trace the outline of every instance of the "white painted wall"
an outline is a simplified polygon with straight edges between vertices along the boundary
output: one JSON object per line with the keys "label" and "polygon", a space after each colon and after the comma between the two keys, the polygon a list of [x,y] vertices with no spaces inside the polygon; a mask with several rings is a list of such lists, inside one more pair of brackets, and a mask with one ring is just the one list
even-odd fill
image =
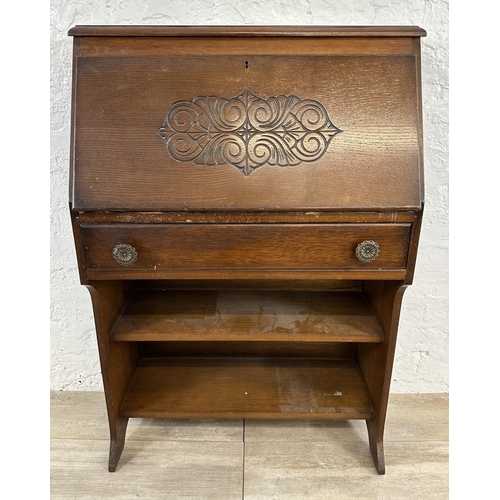
{"label": "white painted wall", "polygon": [[68,175],[72,38],[67,36],[67,31],[76,24],[184,24],[332,25],[417,25],[427,30],[428,36],[422,40],[423,97],[425,145],[426,203],[419,255],[414,283],[405,293],[391,392],[400,393],[425,392],[448,392],[448,1],[436,0],[204,0],[107,0],[103,2],[92,0],[51,0],[51,286],[51,388],[55,390],[102,390],[95,333],[89,293],[79,282],[68,208]]}

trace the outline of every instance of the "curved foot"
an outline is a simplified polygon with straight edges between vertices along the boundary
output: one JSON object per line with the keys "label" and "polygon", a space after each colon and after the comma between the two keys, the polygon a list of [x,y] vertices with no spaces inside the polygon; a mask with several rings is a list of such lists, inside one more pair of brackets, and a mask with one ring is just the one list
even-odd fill
{"label": "curved foot", "polygon": [[368,431],[369,439],[370,450],[373,458],[376,469],[379,475],[385,474],[385,463],[383,441],[383,437],[382,433],[379,428],[378,422],[375,420],[367,420],[366,422]]}
{"label": "curved foot", "polygon": [[116,420],[115,432],[112,433],[111,438],[110,447],[108,468],[109,472],[115,472],[124,447],[126,431],[128,420],[129,419],[121,418]]}

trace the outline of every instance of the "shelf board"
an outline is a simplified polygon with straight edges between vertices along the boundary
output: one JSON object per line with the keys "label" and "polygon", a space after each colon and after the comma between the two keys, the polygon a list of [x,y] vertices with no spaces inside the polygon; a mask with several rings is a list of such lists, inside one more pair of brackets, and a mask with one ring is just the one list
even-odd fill
{"label": "shelf board", "polygon": [[116,341],[198,341],[202,340],[217,341],[286,341],[329,342],[382,342],[384,337],[382,329],[371,312],[361,292],[317,291],[278,291],[272,290],[260,291],[236,290],[214,291],[178,290],[137,290],[111,332],[111,338]]}
{"label": "shelf board", "polygon": [[199,358],[177,359],[158,358],[142,360],[137,368],[120,410],[120,415],[124,417],[153,418],[230,418],[331,419],[373,419],[373,410],[357,365],[355,361],[323,360],[287,360],[256,358],[252,359],[232,358]]}

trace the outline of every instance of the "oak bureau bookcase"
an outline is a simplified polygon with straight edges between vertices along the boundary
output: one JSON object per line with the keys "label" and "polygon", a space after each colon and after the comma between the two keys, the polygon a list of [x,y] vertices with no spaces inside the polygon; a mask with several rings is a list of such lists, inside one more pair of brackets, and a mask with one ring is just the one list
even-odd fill
{"label": "oak bureau bookcase", "polygon": [[81,283],[88,287],[92,300],[111,439],[108,470],[115,471],[123,448],[128,418],[361,419],[367,423],[369,445],[378,473],[385,473],[383,435],[403,291],[412,283],[423,210],[423,161],[420,56],[420,39],[426,32],[418,27],[274,27],[75,26],[68,34],[74,37],[71,143],[70,207]]}

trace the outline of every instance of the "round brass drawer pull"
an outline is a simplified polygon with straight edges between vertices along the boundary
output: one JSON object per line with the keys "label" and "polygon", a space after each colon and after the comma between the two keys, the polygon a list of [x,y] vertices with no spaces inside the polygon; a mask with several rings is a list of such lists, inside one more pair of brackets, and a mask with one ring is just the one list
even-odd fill
{"label": "round brass drawer pull", "polygon": [[357,245],[355,252],[355,254],[359,261],[364,262],[371,262],[375,260],[379,256],[380,252],[380,246],[375,241],[371,240],[365,240]]}
{"label": "round brass drawer pull", "polygon": [[125,265],[126,266],[131,265],[136,262],[138,255],[134,247],[128,244],[120,243],[114,247],[112,254],[115,261],[121,265]]}

